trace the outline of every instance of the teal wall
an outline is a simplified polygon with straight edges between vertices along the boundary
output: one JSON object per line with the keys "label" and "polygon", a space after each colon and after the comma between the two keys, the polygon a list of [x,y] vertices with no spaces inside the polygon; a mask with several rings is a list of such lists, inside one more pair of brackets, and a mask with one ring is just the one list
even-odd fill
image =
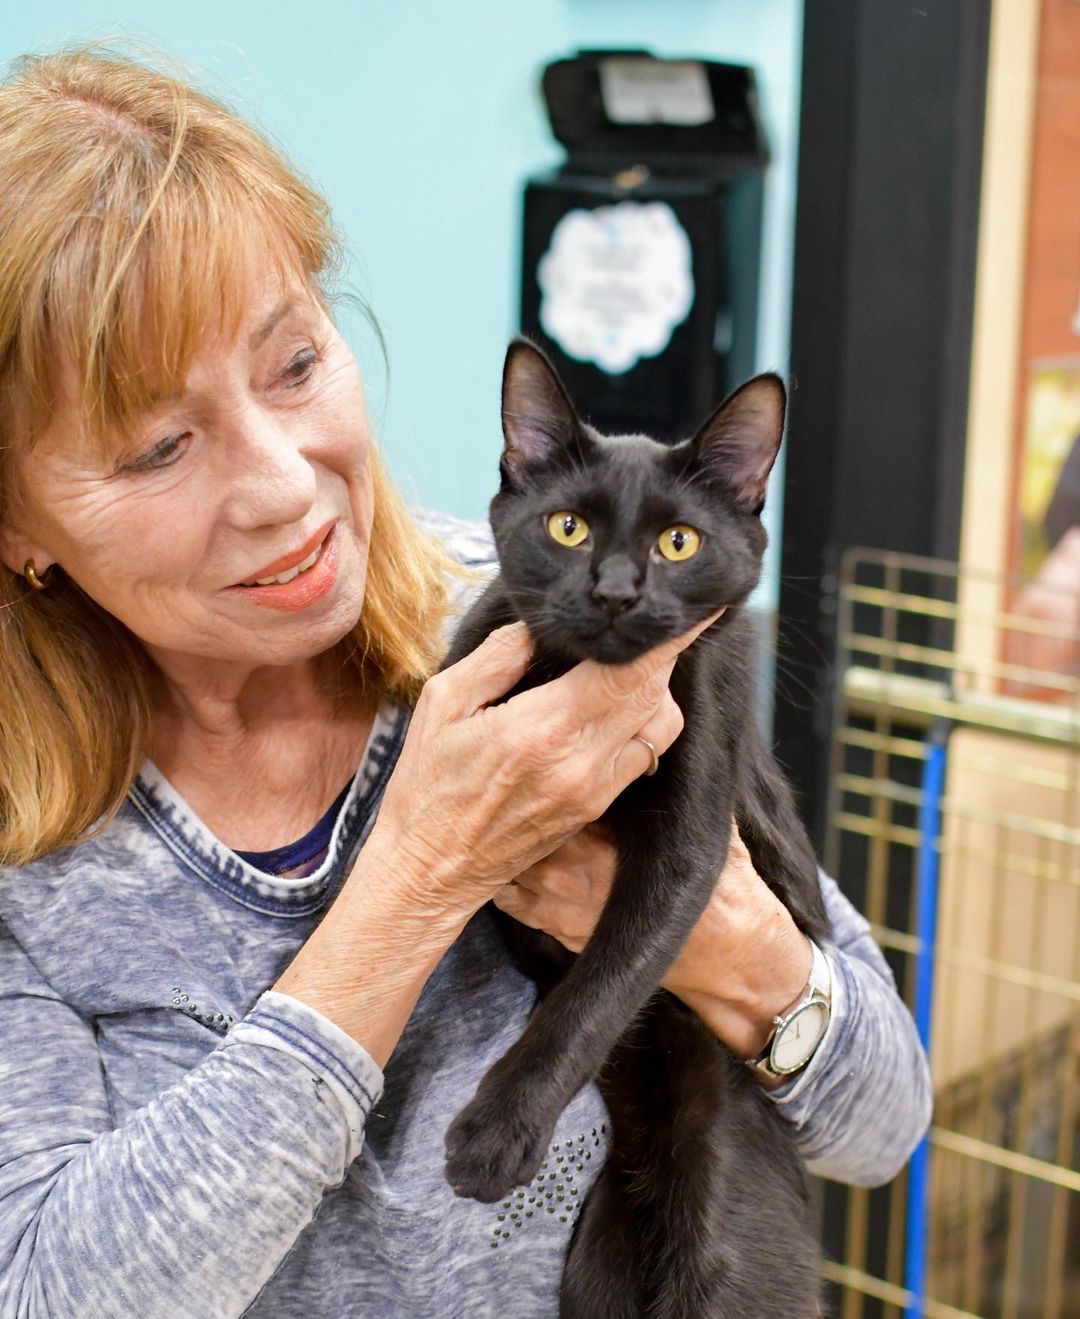
{"label": "teal wall", "polygon": [[[345,313],[343,323],[365,371],[372,406],[394,471],[412,496],[462,516],[481,516],[494,486],[499,445],[498,388],[505,341],[516,328],[521,185],[528,173],[560,161],[562,153],[550,136],[537,88],[544,63],[581,47],[641,45],[667,55],[694,54],[755,65],[760,77],[764,112],[774,155],[768,178],[758,363],[761,369],[787,366],[802,0],[351,0],[189,0],[166,7],[126,0],[37,0],[31,5],[7,6],[0,32],[2,58],[76,39],[116,35],[152,44],[193,65],[210,87],[264,127],[328,196],[354,256],[352,281],[373,308],[389,344],[389,379],[359,317]],[[776,521],[776,481],[770,519]]]}

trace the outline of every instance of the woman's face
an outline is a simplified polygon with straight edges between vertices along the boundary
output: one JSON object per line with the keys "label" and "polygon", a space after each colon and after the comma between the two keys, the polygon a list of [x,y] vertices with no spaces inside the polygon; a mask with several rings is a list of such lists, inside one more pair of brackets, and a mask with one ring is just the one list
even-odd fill
{"label": "woman's face", "polygon": [[[364,594],[372,516],[369,430],[360,378],[352,354],[304,283],[268,275],[259,281],[235,343],[209,342],[195,360],[182,393],[138,420],[133,443],[114,461],[98,457],[74,405],[62,399],[48,430],[18,469],[24,499],[0,539],[6,563],[18,573],[31,557],[39,575],[55,561],[83,590],[141,639],[166,670],[192,671],[191,659],[258,665],[287,665],[320,654],[349,632],[359,616]],[[259,586],[249,583],[311,563],[289,581]]]}

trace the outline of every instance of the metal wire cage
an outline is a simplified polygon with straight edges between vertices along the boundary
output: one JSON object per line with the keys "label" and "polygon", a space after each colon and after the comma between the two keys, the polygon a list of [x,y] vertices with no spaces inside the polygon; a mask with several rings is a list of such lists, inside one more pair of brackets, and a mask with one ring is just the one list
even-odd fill
{"label": "metal wire cage", "polygon": [[843,1319],[893,1319],[899,1315],[983,1319],[1080,1319],[1080,625],[1080,587],[1056,609],[1017,580],[913,556],[861,550],[847,554],[839,590],[839,639],[826,865],[868,918],[930,1048],[936,1098],[933,1129],[906,1172],[887,1187],[871,1191],[825,1184],[822,1203],[829,1310]]}

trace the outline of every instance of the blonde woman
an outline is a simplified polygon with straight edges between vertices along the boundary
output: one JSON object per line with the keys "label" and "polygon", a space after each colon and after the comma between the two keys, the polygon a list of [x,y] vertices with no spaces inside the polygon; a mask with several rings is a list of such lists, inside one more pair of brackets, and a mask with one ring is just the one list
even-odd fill
{"label": "blonde woman", "polygon": [[[0,886],[0,1316],[166,1319],[235,1316],[552,1316],[573,1219],[605,1151],[607,1114],[591,1085],[574,1098],[556,1130],[559,1197],[535,1188],[501,1206],[456,1198],[443,1178],[443,1133],[484,1072],[522,1030],[536,993],[515,971],[480,909],[493,897],[574,947],[588,937],[611,875],[609,850],[582,828],[651,763],[678,735],[682,719],[666,690],[675,644],[619,670],[584,663],[558,682],[498,705],[530,659],[521,629],[506,629],[457,667],[433,679],[459,580],[452,563],[488,555],[480,529],[436,520],[434,539],[408,516],[382,472],[369,430],[359,372],[329,312],[334,245],[325,204],[248,125],[183,83],[111,54],[82,50],[19,62],[0,92]],[[877,1182],[897,1171],[927,1122],[926,1064],[879,952],[831,881],[822,880],[836,938],[825,951],[833,1018],[812,1059],[772,1089],[812,1166],[839,1178]],[[807,983],[809,949],[740,850],[666,982],[742,1057],[756,1055]]]}

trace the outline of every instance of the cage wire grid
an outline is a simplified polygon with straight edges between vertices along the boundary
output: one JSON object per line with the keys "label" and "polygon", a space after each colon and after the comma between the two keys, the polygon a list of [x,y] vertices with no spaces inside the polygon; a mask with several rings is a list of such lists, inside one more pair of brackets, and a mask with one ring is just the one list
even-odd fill
{"label": "cage wire grid", "polygon": [[1023,582],[933,559],[857,549],[845,556],[838,599],[838,645],[825,865],[865,915],[930,1046],[936,1108],[928,1141],[906,1171],[886,1187],[870,1190],[823,1183],[821,1201],[828,1309],[840,1319],[1080,1319],[1080,627],[1080,599],[1069,623],[1050,621],[1027,608]]}

